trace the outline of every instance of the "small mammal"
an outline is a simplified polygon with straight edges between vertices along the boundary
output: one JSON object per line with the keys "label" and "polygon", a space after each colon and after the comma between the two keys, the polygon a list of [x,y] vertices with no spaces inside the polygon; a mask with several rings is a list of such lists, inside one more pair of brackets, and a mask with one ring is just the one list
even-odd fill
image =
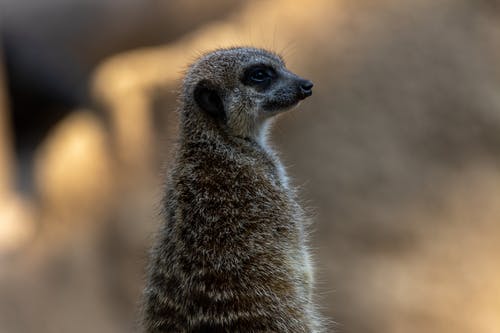
{"label": "small mammal", "polygon": [[217,49],[200,57],[188,70],[183,83],[180,111],[180,137],[173,166],[169,174],[163,208],[164,221],[156,244],[153,248],[144,295],[142,325],[145,332],[207,333],[216,332],[322,332],[312,297],[313,278],[306,237],[306,218],[288,181],[282,164],[266,142],[266,133],[270,118],[297,105],[302,100],[311,95],[313,84],[287,70],[282,59],[277,55],[266,50],[248,47]]}

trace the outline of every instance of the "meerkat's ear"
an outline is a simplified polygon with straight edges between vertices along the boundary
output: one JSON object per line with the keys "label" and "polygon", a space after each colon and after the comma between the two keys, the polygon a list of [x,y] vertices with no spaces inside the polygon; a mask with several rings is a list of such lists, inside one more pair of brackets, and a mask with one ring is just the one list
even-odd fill
{"label": "meerkat's ear", "polygon": [[196,86],[194,90],[194,99],[199,107],[204,111],[216,119],[226,121],[226,115],[221,97],[219,93],[213,85],[207,80],[201,80]]}

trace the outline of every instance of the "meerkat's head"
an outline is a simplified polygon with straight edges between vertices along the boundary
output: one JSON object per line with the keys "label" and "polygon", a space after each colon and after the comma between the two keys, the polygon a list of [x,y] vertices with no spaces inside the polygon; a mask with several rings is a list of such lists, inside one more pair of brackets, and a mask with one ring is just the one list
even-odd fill
{"label": "meerkat's head", "polygon": [[271,52],[261,49],[246,47],[222,49],[204,55],[190,67],[184,81],[184,103],[189,106],[185,112],[200,112],[232,134],[241,136],[257,138],[262,135],[262,131],[267,119],[281,112],[296,106],[299,102],[312,94],[313,83],[296,75],[287,69],[281,57]]}

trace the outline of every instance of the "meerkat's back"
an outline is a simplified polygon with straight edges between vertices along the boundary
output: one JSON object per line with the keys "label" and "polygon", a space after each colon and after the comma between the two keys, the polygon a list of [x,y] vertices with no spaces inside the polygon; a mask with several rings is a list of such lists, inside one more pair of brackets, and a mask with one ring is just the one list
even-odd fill
{"label": "meerkat's back", "polygon": [[297,76],[286,69],[280,57],[267,51],[253,48],[219,49],[202,57],[190,67],[185,79],[180,109],[181,116],[179,145],[173,166],[168,178],[163,213],[164,221],[152,253],[144,299],[142,325],[147,332],[320,332],[320,326],[312,298],[312,275],[307,246],[303,213],[287,180],[279,160],[266,143],[267,124],[273,116],[290,108],[311,94],[312,83]]}

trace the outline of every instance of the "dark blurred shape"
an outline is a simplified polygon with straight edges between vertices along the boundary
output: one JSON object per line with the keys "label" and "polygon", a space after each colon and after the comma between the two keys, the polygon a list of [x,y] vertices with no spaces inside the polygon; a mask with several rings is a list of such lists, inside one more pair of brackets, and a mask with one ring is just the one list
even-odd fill
{"label": "dark blurred shape", "polygon": [[24,147],[32,147],[41,141],[53,124],[59,121],[72,109],[80,105],[88,104],[86,89],[87,79],[81,64],[75,63],[74,58],[64,53],[64,50],[50,47],[47,43],[41,43],[15,32],[5,30],[2,38],[5,51],[5,65],[7,69],[8,90],[10,97],[13,114],[13,129],[15,134],[16,149],[18,150]]}
{"label": "dark blurred shape", "polygon": [[5,80],[5,73],[3,59],[4,59],[3,50],[0,44],[0,197],[8,191],[12,190],[13,184],[12,180],[14,172],[13,159],[12,155],[13,155],[11,139],[10,116],[9,107],[9,103],[7,95]]}
{"label": "dark blurred shape", "polygon": [[[88,76],[96,65],[105,57],[124,50],[168,42],[191,30],[195,27],[209,20],[222,17],[239,6],[243,1],[218,0],[202,3],[196,1],[166,0],[124,1],[104,0],[73,0],[69,1],[53,0],[35,1],[0,0],[1,15],[0,30],[2,34],[9,95],[11,102],[14,139],[16,151],[20,152],[23,165],[31,164],[34,147],[40,143],[52,127],[56,123],[77,107],[87,107],[91,104],[88,97]],[[20,181],[25,183],[31,170],[25,167],[25,179]],[[24,183],[23,188],[31,186]]]}

